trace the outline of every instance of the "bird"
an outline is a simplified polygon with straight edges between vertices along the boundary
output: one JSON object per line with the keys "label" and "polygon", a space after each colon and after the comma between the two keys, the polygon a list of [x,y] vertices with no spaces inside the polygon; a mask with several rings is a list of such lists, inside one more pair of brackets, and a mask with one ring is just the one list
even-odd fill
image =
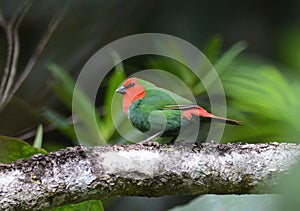
{"label": "bird", "polygon": [[116,93],[122,94],[122,107],[123,111],[133,126],[144,133],[150,131],[151,140],[157,137],[169,137],[173,139],[168,143],[174,143],[182,127],[188,127],[200,119],[214,119],[218,122],[234,125],[241,125],[240,121],[217,116],[210,113],[202,107],[183,97],[169,90],[159,87],[152,83],[135,77],[130,77],[123,82],[120,87],[116,89]]}

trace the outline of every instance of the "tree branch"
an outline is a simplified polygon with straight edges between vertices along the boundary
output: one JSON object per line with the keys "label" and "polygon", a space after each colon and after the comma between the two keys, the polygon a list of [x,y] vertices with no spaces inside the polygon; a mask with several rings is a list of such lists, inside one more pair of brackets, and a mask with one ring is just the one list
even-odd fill
{"label": "tree branch", "polygon": [[144,196],[183,195],[215,193],[222,194],[264,193],[269,192],[269,188],[276,186],[282,173],[288,173],[289,167],[300,158],[300,145],[271,143],[273,144],[204,144],[200,145],[180,144],[171,146],[152,144],[121,145],[89,147],[80,146],[65,149],[45,155],[36,155],[28,160],[20,160],[13,163],[0,165],[0,209],[31,210],[36,210],[55,207],[65,204],[91,199],[104,198],[115,196]]}

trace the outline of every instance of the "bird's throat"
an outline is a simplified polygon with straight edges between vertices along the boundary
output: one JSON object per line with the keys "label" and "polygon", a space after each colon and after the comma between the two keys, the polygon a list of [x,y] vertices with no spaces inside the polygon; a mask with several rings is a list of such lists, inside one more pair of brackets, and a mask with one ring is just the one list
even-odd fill
{"label": "bird's throat", "polygon": [[131,92],[126,93],[123,97],[123,110],[125,114],[128,114],[128,110],[132,103],[139,99],[144,98],[146,94],[145,90],[143,89],[144,90],[140,90],[140,92],[131,93]]}

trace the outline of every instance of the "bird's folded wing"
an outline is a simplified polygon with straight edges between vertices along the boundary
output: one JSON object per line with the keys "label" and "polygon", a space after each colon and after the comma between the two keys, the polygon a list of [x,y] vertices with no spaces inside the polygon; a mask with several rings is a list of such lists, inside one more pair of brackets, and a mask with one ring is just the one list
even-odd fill
{"label": "bird's folded wing", "polygon": [[197,105],[196,105],[190,104],[192,105],[168,105],[163,108],[165,110],[182,110],[183,112],[182,117],[184,117],[188,119],[191,119],[192,117],[192,115],[206,117],[210,118],[214,117],[216,117],[205,110],[205,109]]}
{"label": "bird's folded wing", "polygon": [[165,110],[183,110],[196,109],[200,106],[197,105],[168,105],[163,108]]}

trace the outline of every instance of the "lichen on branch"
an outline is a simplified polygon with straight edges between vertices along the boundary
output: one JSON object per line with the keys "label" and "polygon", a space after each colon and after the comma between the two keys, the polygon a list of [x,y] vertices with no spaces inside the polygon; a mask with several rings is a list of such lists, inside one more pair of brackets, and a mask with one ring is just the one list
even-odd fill
{"label": "lichen on branch", "polygon": [[213,193],[220,194],[267,193],[270,189],[278,184],[279,176],[283,173],[288,173],[289,167],[300,158],[300,146],[296,144],[275,143],[267,144],[203,144],[199,145],[189,144],[162,145],[150,143],[143,144],[87,147],[83,146],[72,147],[44,155],[36,155],[27,160],[19,160],[13,163],[0,165],[0,209],[36,210],[56,207],[62,205],[86,200],[107,198],[115,196],[143,196],[154,197],[168,195],[184,195]]}

